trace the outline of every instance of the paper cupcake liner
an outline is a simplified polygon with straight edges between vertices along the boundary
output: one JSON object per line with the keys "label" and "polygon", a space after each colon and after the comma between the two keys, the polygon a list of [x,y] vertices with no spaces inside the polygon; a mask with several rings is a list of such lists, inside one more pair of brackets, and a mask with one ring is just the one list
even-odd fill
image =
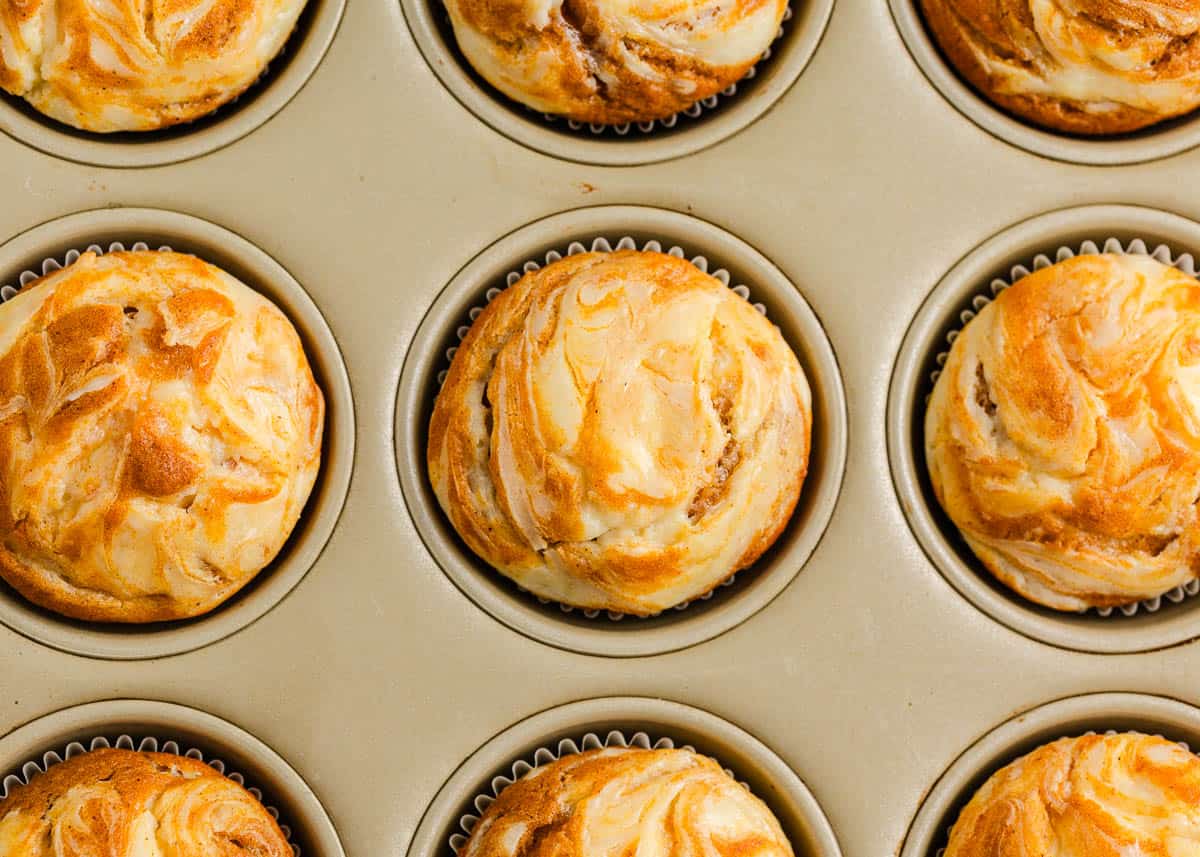
{"label": "paper cupcake liner", "polygon": [[[947,851],[951,833],[957,821],[957,817],[945,830],[942,838],[945,844],[938,847],[934,853],[934,857],[943,857]],[[1092,736],[1098,734],[1095,730],[1090,730],[1076,735],[1063,735],[1058,738],[1047,741],[1042,745],[1052,743],[1056,740],[1061,740],[1065,738],[1074,738]],[[1190,745],[1183,741],[1175,741],[1174,743],[1190,753],[1194,753]],[[995,768],[989,775],[991,776],[1004,767],[1021,757],[1016,757]],[[1109,736],[1120,734],[1120,730],[1107,730],[1102,734]],[[1151,737],[1164,738],[1161,734],[1150,733]]]}
{"label": "paper cupcake liner", "polygon": [[202,751],[174,739],[162,739],[151,736],[138,740],[127,734],[123,733],[111,740],[106,736],[98,736],[91,739],[86,746],[78,741],[69,742],[62,750],[47,750],[40,758],[25,762],[20,768],[18,774],[9,774],[0,781],[0,802],[4,801],[14,789],[28,785],[36,776],[45,772],[55,765],[99,749],[119,749],[140,752],[159,752],[184,757],[205,763],[216,771],[244,788],[259,802],[279,825],[280,829],[296,857],[302,857],[301,848],[293,842],[291,829],[281,821],[279,810],[265,802],[262,791],[246,781],[244,775],[229,769],[223,760],[216,758],[206,758]]}
{"label": "paper cupcake liner", "polygon": [[[744,77],[720,92],[698,101],[681,111],[664,118],[635,123],[607,124],[590,124],[526,108],[529,113],[538,116],[550,125],[567,128],[573,132],[598,136],[612,132],[621,138],[634,133],[645,135],[653,133],[660,129],[672,129],[677,127],[681,121],[698,119],[706,113],[711,112],[738,94],[739,87],[757,76],[760,66],[772,58],[775,44],[783,37],[787,23],[794,17],[790,3],[784,13],[781,23],[771,44]],[[508,99],[502,93],[497,97]]]}
{"label": "paper cupcake liner", "polygon": [[[1192,277],[1197,277],[1197,266],[1193,256],[1187,253],[1176,256],[1168,246],[1159,244],[1150,249],[1143,239],[1134,239],[1126,245],[1116,238],[1107,238],[1100,245],[1091,240],[1083,241],[1078,248],[1060,246],[1054,253],[1053,260],[1046,254],[1039,254],[1027,265],[1018,264],[1011,268],[1007,278],[996,278],[991,281],[986,292],[977,293],[959,313],[960,324],[945,335],[946,349],[935,356],[938,368],[930,373],[930,392],[924,397],[927,404],[933,388],[949,356],[949,349],[967,324],[1003,291],[1019,280],[1036,271],[1081,255],[1107,254],[1148,256],[1163,264],[1173,267]],[[1153,613],[1159,610],[1165,601],[1177,604],[1200,593],[1200,578],[1196,578],[1157,596],[1117,607],[1091,608],[1083,612],[1106,617],[1117,615],[1131,617],[1142,611]]]}
{"label": "paper cupcake liner", "polygon": [[[664,736],[653,741],[646,732],[639,731],[628,737],[621,731],[611,730],[602,738],[594,732],[588,732],[577,741],[571,737],[561,738],[555,745],[538,747],[533,753],[513,761],[509,775],[502,774],[492,778],[486,790],[477,794],[470,802],[475,811],[464,814],[459,821],[460,832],[453,833],[447,841],[453,854],[459,854],[483,815],[504,790],[533,770],[555,762],[562,758],[593,750],[609,748],[680,749],[697,752],[691,745],[676,743],[673,739]],[[747,784],[739,780],[732,771],[722,766],[725,773],[749,791],[753,791]]]}
{"label": "paper cupcake liner", "polygon": [[[61,259],[52,257],[44,259],[40,264],[39,271],[28,269],[19,274],[17,285],[6,284],[0,285],[0,303],[9,300],[34,281],[74,264],[84,252],[93,252],[99,255],[115,252],[125,252],[127,248],[122,242],[111,242],[106,250],[96,244],[89,245],[82,250],[74,249],[68,250]],[[139,241],[131,245],[128,250],[135,252],[143,252],[151,249],[148,244]],[[158,251],[171,252],[172,248],[165,246],[159,246]]]}
{"label": "paper cupcake liner", "polygon": [[[592,239],[588,245],[578,241],[571,242],[564,251],[552,250],[547,252],[542,260],[526,260],[519,270],[510,271],[506,276],[506,288],[511,287],[525,275],[567,257],[589,252],[608,252],[639,249],[637,241],[629,236],[622,237],[614,244],[604,237],[600,236]],[[537,600],[542,605],[556,605],[564,614],[577,613],[589,619],[595,619],[603,614],[610,620],[616,622],[629,618],[634,620],[655,618],[669,611],[683,611],[696,602],[709,601],[718,590],[734,585],[736,573],[702,595],[659,612],[643,617],[636,617],[620,612],[579,608],[534,595],[518,585],[519,589]],[[689,256],[683,248],[673,244],[664,251],[662,241],[650,240],[641,245],[642,252],[658,252],[689,261],[692,265],[721,282],[745,300],[750,301],[750,288],[741,284],[731,285],[731,275],[723,267],[712,271],[709,260],[701,255]],[[468,312],[466,322],[458,327],[455,333],[456,339],[460,342],[464,339],[472,324],[484,310],[504,289],[494,286],[486,292],[484,305],[473,306]],[[438,371],[437,382],[439,388],[444,384],[452,361],[458,349],[457,345],[446,349],[447,368]],[[762,315],[767,316],[765,305],[753,302],[753,307]]]}

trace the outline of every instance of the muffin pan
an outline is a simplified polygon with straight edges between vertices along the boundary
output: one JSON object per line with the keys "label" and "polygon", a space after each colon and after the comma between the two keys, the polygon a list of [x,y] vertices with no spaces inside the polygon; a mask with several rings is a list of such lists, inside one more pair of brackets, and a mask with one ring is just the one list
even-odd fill
{"label": "muffin pan", "polygon": [[[1065,695],[1097,701],[1081,728],[1120,729],[1134,723],[1192,740],[1163,718],[1136,720],[1114,690],[1199,702],[1200,613],[1191,599],[1130,617],[1044,615],[991,586],[959,549],[926,492],[917,435],[931,353],[989,277],[1059,246],[1112,237],[1200,252],[1200,203],[1191,192],[1200,150],[1102,170],[1034,154],[998,139],[955,109],[921,72],[885,0],[798,3],[768,67],[713,115],[634,138],[566,132],[514,113],[468,77],[472,94],[514,127],[497,131],[440,78],[466,74],[452,53],[430,54],[403,0],[351,2],[319,68],[274,119],[221,150],[155,169],[91,168],[92,154],[61,150],[54,156],[0,134],[0,285],[73,248],[140,241],[200,253],[271,296],[299,327],[329,402],[324,476],[286,555],[238,600],[197,622],[166,628],[82,629],[0,593],[0,769],[93,734],[185,732],[142,708],[53,728],[21,726],[67,706],[125,697],[166,700],[233,721],[280,754],[313,789],[349,855],[449,856],[448,834],[479,785],[546,741],[642,730],[709,750],[789,821],[800,853],[876,857],[916,846],[915,816],[957,757],[1001,723]],[[797,348],[813,383],[819,427],[802,513],[770,559],[707,602],[648,621],[565,614],[509,588],[462,550],[423,481],[422,435],[437,374],[470,307],[523,262],[598,236],[662,241],[731,271]],[[324,0],[312,0],[313,16],[263,85],[211,121],[164,142],[192,145],[273,93],[308,49],[333,36]],[[195,726],[195,743],[259,783],[295,830],[326,824],[315,805],[281,798],[273,773],[249,764],[258,744],[240,736],[207,745]],[[113,164],[146,165],[156,141],[70,140],[121,155]],[[981,756],[927,829],[939,832],[969,783],[1004,754]],[[812,55],[790,89],[780,69],[805,52]],[[799,52],[786,40],[825,29]],[[536,146],[516,144],[518,126],[540,138]]]}

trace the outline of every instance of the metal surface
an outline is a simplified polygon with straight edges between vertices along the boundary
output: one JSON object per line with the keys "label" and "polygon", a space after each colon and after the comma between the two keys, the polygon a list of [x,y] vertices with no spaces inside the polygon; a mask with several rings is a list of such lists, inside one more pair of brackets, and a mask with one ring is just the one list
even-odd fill
{"label": "metal surface", "polygon": [[[1016,712],[1068,694],[1114,690],[1142,691],[1199,703],[1200,646],[1188,644],[1143,654],[1088,654],[1045,645],[1018,634],[973,606],[933,567],[908,525],[890,476],[885,401],[904,335],[937,283],[972,249],[1009,226],[1039,214],[1085,203],[1130,203],[1200,219],[1200,199],[1189,192],[1200,169],[1200,150],[1130,167],[1093,168],[1039,158],[993,137],[959,114],[926,79],[906,49],[884,0],[841,0],[805,73],[759,121],[703,152],[649,166],[602,168],[551,158],[505,139],[461,106],[432,74],[411,36],[397,0],[354,0],[320,68],[284,110],[235,145],[167,168],[98,170],[62,161],[0,136],[0,239],[68,213],[118,205],[174,209],[209,220],[246,238],[295,276],[326,319],[342,352],[354,395],[355,467],[344,511],[322,555],[282,603],[237,634],[186,654],[132,663],[66,655],[0,627],[0,733],[65,705],[113,697],[151,697],[194,706],[236,723],[271,746],[303,776],[329,812],[351,857],[404,854],[428,805],[453,771],[491,736],[544,708],[611,694],[665,697],[712,712],[756,736],[802,777],[821,805],[848,857],[895,854],[925,794],[964,748]],[[846,475],[828,530],[801,572],[762,610],[717,638],[674,653],[633,659],[582,655],[540,643],[492,618],[458,589],[422,543],[397,479],[395,422],[401,369],[415,332],[455,273],[504,235],[557,212],[601,204],[637,204],[692,214],[748,242],[797,286],[829,335],[844,382],[849,420]]]}

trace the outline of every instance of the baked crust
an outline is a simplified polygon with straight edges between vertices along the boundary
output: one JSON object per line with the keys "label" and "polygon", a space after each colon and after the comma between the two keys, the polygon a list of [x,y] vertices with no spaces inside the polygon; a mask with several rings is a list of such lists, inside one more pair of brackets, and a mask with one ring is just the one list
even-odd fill
{"label": "baked crust", "polygon": [[1092,857],[1127,857],[1131,855],[1184,855],[1200,850],[1200,760],[1181,746],[1165,739],[1134,733],[1065,738],[1045,745],[995,773],[966,805],[952,829],[945,857],[1051,857],[1058,854]]}
{"label": "baked crust", "polygon": [[1000,107],[1021,118],[1048,129],[1082,135],[1110,135],[1135,131],[1200,108],[1200,5],[1193,0],[919,0],[928,28],[950,63],[979,92]]}
{"label": "baked crust", "polygon": [[428,447],[429,475],[439,503],[473,552],[535,595],[579,607],[646,615],[698,597],[755,561],[779,536],[793,512],[807,469],[811,427],[811,396],[802,368],[776,327],[722,283],[685,261],[661,253],[623,251],[573,255],[530,274],[499,295],[476,320],[457,352],[433,410]]}
{"label": "baked crust", "polygon": [[147,622],[193,617],[213,609],[248,583],[279,552],[304,507],[320,466],[324,403],[294,327],[273,304],[216,267],[181,253],[149,252],[84,254],[77,262],[30,285],[0,307],[0,576],[29,600],[67,616],[92,621]]}
{"label": "baked crust", "polygon": [[926,459],[936,497],[979,559],[1005,584],[1037,603],[1062,611],[1114,606],[1154,597],[1196,577],[1200,569],[1200,380],[1200,281],[1142,255],[1082,255],[1038,271],[1013,284],[969,322],[956,340],[928,405],[925,426]]}
{"label": "baked crust", "polygon": [[685,749],[652,750],[615,748],[586,751],[535,769],[503,791],[484,813],[461,852],[462,857],[578,857],[597,854],[597,843],[604,843],[603,853],[664,857],[793,857],[791,846],[771,811],[746,788],[731,778],[713,760]]}
{"label": "baked crust", "polygon": [[766,51],[777,34],[788,0],[641,0],[444,0],[461,51],[478,73],[507,96],[538,111],[592,124],[620,124],[665,118],[723,90],[742,79]]}
{"label": "baked crust", "polygon": [[288,40],[306,0],[121,0],[109,4],[95,0],[0,0],[0,88],[24,99],[43,114],[76,128],[94,132],[147,131],[195,120],[237,97],[255,82]]}
{"label": "baked crust", "polygon": [[69,759],[34,777],[29,784],[17,787],[0,805],[0,854],[10,857],[219,857],[292,857],[293,852],[275,820],[247,790],[201,761],[169,754],[103,748]]}

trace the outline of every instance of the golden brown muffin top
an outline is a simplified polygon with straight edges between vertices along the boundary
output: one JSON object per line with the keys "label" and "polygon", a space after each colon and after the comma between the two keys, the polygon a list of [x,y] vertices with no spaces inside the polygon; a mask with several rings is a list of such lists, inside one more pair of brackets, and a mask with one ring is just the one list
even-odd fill
{"label": "golden brown muffin top", "polygon": [[461,857],[614,857],[636,854],[640,857],[792,857],[792,847],[770,810],[743,786],[727,775],[715,761],[688,750],[613,748],[579,753],[535,769],[499,794],[497,800],[486,810],[460,853]]}
{"label": "golden brown muffin top", "polygon": [[574,255],[527,275],[492,301],[471,327],[456,354],[431,418],[428,452],[429,476],[440,503],[461,536],[477,554],[534,594],[574,606],[646,614],[698,597],[757,559],[787,526],[807,470],[811,425],[811,395],[800,364],[775,326],[729,288],[688,262],[661,253],[621,251]]}
{"label": "golden brown muffin top", "polygon": [[74,127],[95,132],[147,131],[197,119],[232,99],[253,84],[288,39],[306,0],[0,0],[0,88],[26,99],[40,112]]}
{"label": "golden brown muffin top", "polygon": [[928,26],[955,68],[988,98],[1023,118],[1051,129],[1082,134],[1114,134],[1135,130],[1200,108],[1200,4],[1193,0],[921,0]]}
{"label": "golden brown muffin top", "polygon": [[273,817],[247,790],[200,761],[168,754],[103,748],[57,764],[16,789],[0,805],[0,855],[7,857],[292,857],[293,851]]}
{"label": "golden brown muffin top", "polygon": [[274,305],[221,270],[192,256],[165,252],[84,254],[76,263],[35,282],[0,307],[0,575],[30,600],[66,615],[88,620],[143,622],[194,616],[212,609],[240,589],[277,554],[301,513],[320,467],[324,403],[294,327]]}
{"label": "golden brown muffin top", "polygon": [[976,554],[1002,581],[1038,603],[1064,611],[1118,605],[1153,597],[1198,576],[1200,562],[1200,281],[1143,255],[1083,255],[1043,269],[1020,280],[979,313],[957,337],[929,404],[925,424],[926,456],[938,500]]}
{"label": "golden brown muffin top", "polygon": [[995,773],[964,808],[952,830],[945,857],[1179,857],[1200,853],[1200,759],[1179,745],[1161,738],[1133,733],[1061,739],[1038,749]]}
{"label": "golden brown muffin top", "polygon": [[445,0],[460,48],[474,69],[505,95],[536,110],[594,124],[642,122],[668,117],[738,82],[762,56],[775,37],[787,7],[787,0],[579,0]]}

